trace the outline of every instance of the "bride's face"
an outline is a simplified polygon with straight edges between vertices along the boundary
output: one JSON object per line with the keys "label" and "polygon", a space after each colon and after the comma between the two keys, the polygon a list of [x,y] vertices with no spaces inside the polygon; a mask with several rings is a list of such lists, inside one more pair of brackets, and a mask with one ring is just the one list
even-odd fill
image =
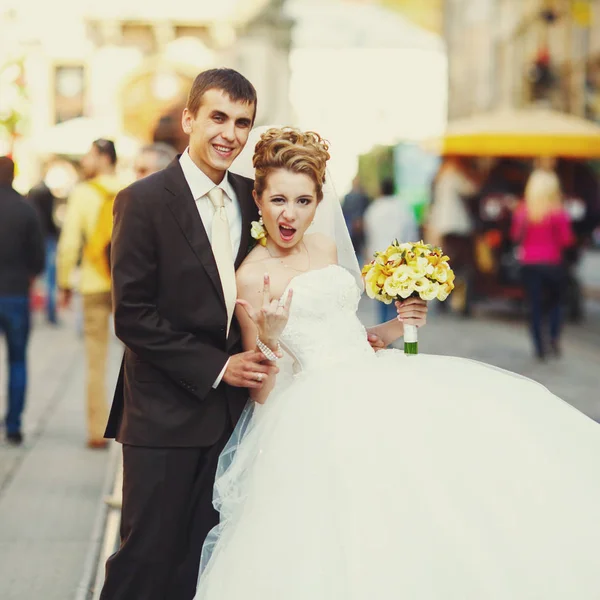
{"label": "bride's face", "polygon": [[256,202],[262,213],[263,221],[269,237],[272,241],[282,248],[289,249],[297,245],[302,239],[306,231],[313,221],[318,204],[315,184],[309,176],[301,173],[295,173],[282,168],[273,171],[268,175],[264,192],[260,198],[255,197]]}

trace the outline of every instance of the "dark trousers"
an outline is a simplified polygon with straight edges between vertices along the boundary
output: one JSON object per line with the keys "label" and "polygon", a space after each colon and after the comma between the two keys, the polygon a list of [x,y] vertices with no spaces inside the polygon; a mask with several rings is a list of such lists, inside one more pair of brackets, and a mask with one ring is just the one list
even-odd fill
{"label": "dark trousers", "polygon": [[[463,315],[470,315],[473,306],[474,296],[475,272],[475,256],[474,245],[475,239],[473,235],[446,234],[443,238],[442,243],[442,247],[445,254],[449,256],[452,267],[456,275],[456,284],[464,286],[464,301],[460,311]],[[447,310],[450,303],[439,303],[443,311]]]}
{"label": "dark trousers", "polygon": [[529,302],[531,332],[536,353],[539,357],[545,355],[544,334],[544,321],[546,316],[549,328],[549,338],[552,343],[558,343],[561,330],[561,307],[564,290],[565,280],[564,267],[557,265],[538,264],[540,265],[523,265],[523,271],[524,283]]}
{"label": "dark trousers", "polygon": [[219,516],[212,503],[214,481],[219,456],[233,430],[230,426],[218,443],[206,448],[152,448],[123,445],[124,486],[121,525],[121,547],[107,560],[105,581],[100,600],[192,600],[196,591],[200,557],[204,540],[211,529],[218,524]]}
{"label": "dark trousers", "polygon": [[26,356],[30,330],[30,305],[28,296],[0,296],[0,331],[4,332],[7,344],[9,372],[8,385],[8,403],[5,421],[6,425],[6,432],[10,434],[21,432],[21,419],[25,404],[27,381]]}
{"label": "dark trousers", "polygon": [[46,241],[46,258],[45,269],[46,291],[46,312],[48,323],[57,324],[57,293],[56,270],[56,260],[57,240],[54,238],[48,238]]}

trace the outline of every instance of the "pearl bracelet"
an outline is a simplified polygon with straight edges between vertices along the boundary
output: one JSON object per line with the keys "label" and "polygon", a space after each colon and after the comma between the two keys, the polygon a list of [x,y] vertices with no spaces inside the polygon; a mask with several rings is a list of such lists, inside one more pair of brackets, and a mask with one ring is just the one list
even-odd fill
{"label": "pearl bracelet", "polygon": [[[256,343],[258,348],[268,361],[277,361],[279,357],[266,345],[261,341],[257,334]],[[277,352],[281,352],[281,347],[278,341],[277,348]]]}

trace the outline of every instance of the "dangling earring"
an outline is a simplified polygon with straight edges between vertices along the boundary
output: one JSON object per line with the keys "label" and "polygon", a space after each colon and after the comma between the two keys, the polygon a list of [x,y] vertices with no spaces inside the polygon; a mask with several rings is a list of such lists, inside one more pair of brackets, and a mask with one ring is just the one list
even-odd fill
{"label": "dangling earring", "polygon": [[267,240],[267,232],[265,228],[261,210],[259,209],[258,213],[259,215],[259,221],[251,221],[251,236],[259,242],[262,246],[266,246]]}

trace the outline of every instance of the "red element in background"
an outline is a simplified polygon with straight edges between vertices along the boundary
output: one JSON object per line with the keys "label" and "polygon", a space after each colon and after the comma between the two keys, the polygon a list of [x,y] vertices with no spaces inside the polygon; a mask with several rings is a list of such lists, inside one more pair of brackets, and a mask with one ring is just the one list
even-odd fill
{"label": "red element in background", "polygon": [[489,247],[494,248],[499,247],[502,241],[502,233],[498,230],[490,230],[485,232],[484,236],[485,240]]}
{"label": "red element in background", "polygon": [[550,52],[548,47],[544,46],[539,48],[537,53],[536,64],[540,66],[548,66],[550,63]]}
{"label": "red element in background", "polygon": [[39,290],[33,290],[30,294],[30,303],[32,311],[38,311],[42,310],[45,306],[46,301],[45,296],[46,295]]}

